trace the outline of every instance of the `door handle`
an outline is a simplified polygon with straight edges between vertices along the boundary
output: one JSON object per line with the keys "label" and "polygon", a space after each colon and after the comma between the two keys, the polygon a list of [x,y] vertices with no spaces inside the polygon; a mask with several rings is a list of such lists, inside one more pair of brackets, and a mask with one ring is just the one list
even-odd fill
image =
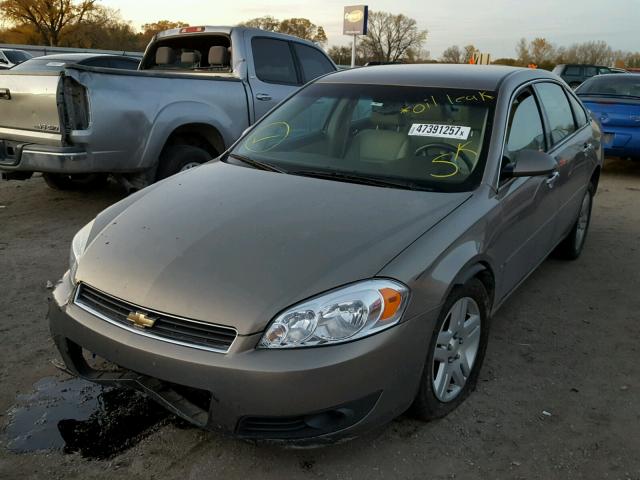
{"label": "door handle", "polygon": [[11,94],[9,89],[7,88],[0,88],[0,99],[12,100],[11,99]]}
{"label": "door handle", "polygon": [[590,142],[586,142],[583,146],[583,152],[588,152],[592,149],[594,148],[592,143]]}
{"label": "door handle", "polygon": [[268,94],[263,93],[260,93],[256,94],[256,99],[262,101],[269,101],[273,98]]}
{"label": "door handle", "polygon": [[547,178],[545,182],[549,188],[554,188],[555,184],[560,176],[560,173],[557,171],[555,171]]}

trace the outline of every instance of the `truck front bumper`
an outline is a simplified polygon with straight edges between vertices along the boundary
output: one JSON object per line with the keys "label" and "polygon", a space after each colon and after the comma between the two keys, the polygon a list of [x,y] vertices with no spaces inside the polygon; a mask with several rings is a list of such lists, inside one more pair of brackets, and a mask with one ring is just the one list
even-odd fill
{"label": "truck front bumper", "polygon": [[[225,354],[204,351],[160,341],[130,332],[89,313],[73,303],[73,287],[66,276],[55,290],[50,303],[49,318],[52,335],[69,372],[97,383],[130,387],[143,392],[175,413],[202,428],[217,431],[241,438],[287,441],[310,445],[354,437],[391,420],[409,407],[417,391],[425,362],[427,346],[437,313],[433,312],[411,319],[378,334],[346,344],[314,348],[283,350],[255,349],[262,334],[237,336],[234,348]],[[103,371],[90,368],[85,359],[89,352],[114,363],[118,368]]]}

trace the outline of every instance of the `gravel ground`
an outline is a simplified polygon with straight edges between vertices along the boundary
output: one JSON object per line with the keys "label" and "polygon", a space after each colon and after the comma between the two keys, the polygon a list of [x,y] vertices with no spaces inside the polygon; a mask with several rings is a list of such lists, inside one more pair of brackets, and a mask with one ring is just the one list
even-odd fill
{"label": "gravel ground", "polygon": [[[464,479],[479,478],[640,479],[640,367],[638,363],[640,326],[640,165],[614,160],[607,163],[595,205],[590,234],[582,257],[577,262],[546,261],[508,301],[494,319],[489,347],[477,391],[451,416],[428,425],[403,416],[379,432],[345,444],[312,450],[287,449],[244,443],[188,427],[136,397],[105,392],[60,374],[51,363],[57,356],[45,322],[47,282],[55,282],[67,268],[69,243],[74,233],[97,213],[125,195],[115,184],[93,194],[51,191],[38,176],[26,182],[0,182],[0,458],[0,479],[56,478],[169,479],[325,478]],[[73,423],[79,436],[68,437],[67,448],[57,432],[66,430],[72,418],[90,421]]]}

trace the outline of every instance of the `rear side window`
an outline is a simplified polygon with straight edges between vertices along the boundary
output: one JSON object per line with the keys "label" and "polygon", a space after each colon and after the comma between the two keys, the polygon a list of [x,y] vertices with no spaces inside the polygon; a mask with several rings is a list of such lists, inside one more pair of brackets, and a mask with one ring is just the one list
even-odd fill
{"label": "rear side window", "polygon": [[334,71],[334,68],[324,54],[314,48],[302,44],[294,43],[294,47],[302,69],[303,79],[305,83],[327,73]]}
{"label": "rear side window", "polygon": [[585,67],[585,76],[589,77],[594,76],[598,73],[597,68],[595,67]]}
{"label": "rear side window", "polygon": [[576,129],[570,104],[562,87],[556,84],[550,83],[541,83],[536,85],[537,90],[543,107],[547,115],[549,123],[552,144],[555,145],[574,132]]}
{"label": "rear side window", "polygon": [[527,90],[519,95],[513,103],[510,111],[507,138],[507,150],[512,160],[517,152],[527,149],[538,150],[545,151],[545,142],[543,125],[537,103],[531,91]]}
{"label": "rear side window", "polygon": [[578,128],[580,128],[588,123],[588,118],[582,106],[573,96],[569,95],[569,100],[574,113],[576,124]]}
{"label": "rear side window", "polygon": [[577,66],[567,66],[564,73],[566,75],[577,76],[581,75],[581,68]]}
{"label": "rear side window", "polygon": [[293,57],[288,42],[280,40],[267,38],[254,38],[252,41],[252,48],[255,68],[257,77],[262,81],[270,83],[293,84],[298,84],[298,80]]}

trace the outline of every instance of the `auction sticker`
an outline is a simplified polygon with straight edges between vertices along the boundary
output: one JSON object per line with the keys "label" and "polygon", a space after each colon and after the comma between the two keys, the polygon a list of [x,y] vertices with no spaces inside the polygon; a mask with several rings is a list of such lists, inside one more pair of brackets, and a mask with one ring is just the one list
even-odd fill
{"label": "auction sticker", "polygon": [[467,126],[444,125],[440,124],[413,124],[409,130],[408,135],[413,136],[423,136],[443,138],[449,138],[462,140],[466,140],[469,136],[471,128]]}

